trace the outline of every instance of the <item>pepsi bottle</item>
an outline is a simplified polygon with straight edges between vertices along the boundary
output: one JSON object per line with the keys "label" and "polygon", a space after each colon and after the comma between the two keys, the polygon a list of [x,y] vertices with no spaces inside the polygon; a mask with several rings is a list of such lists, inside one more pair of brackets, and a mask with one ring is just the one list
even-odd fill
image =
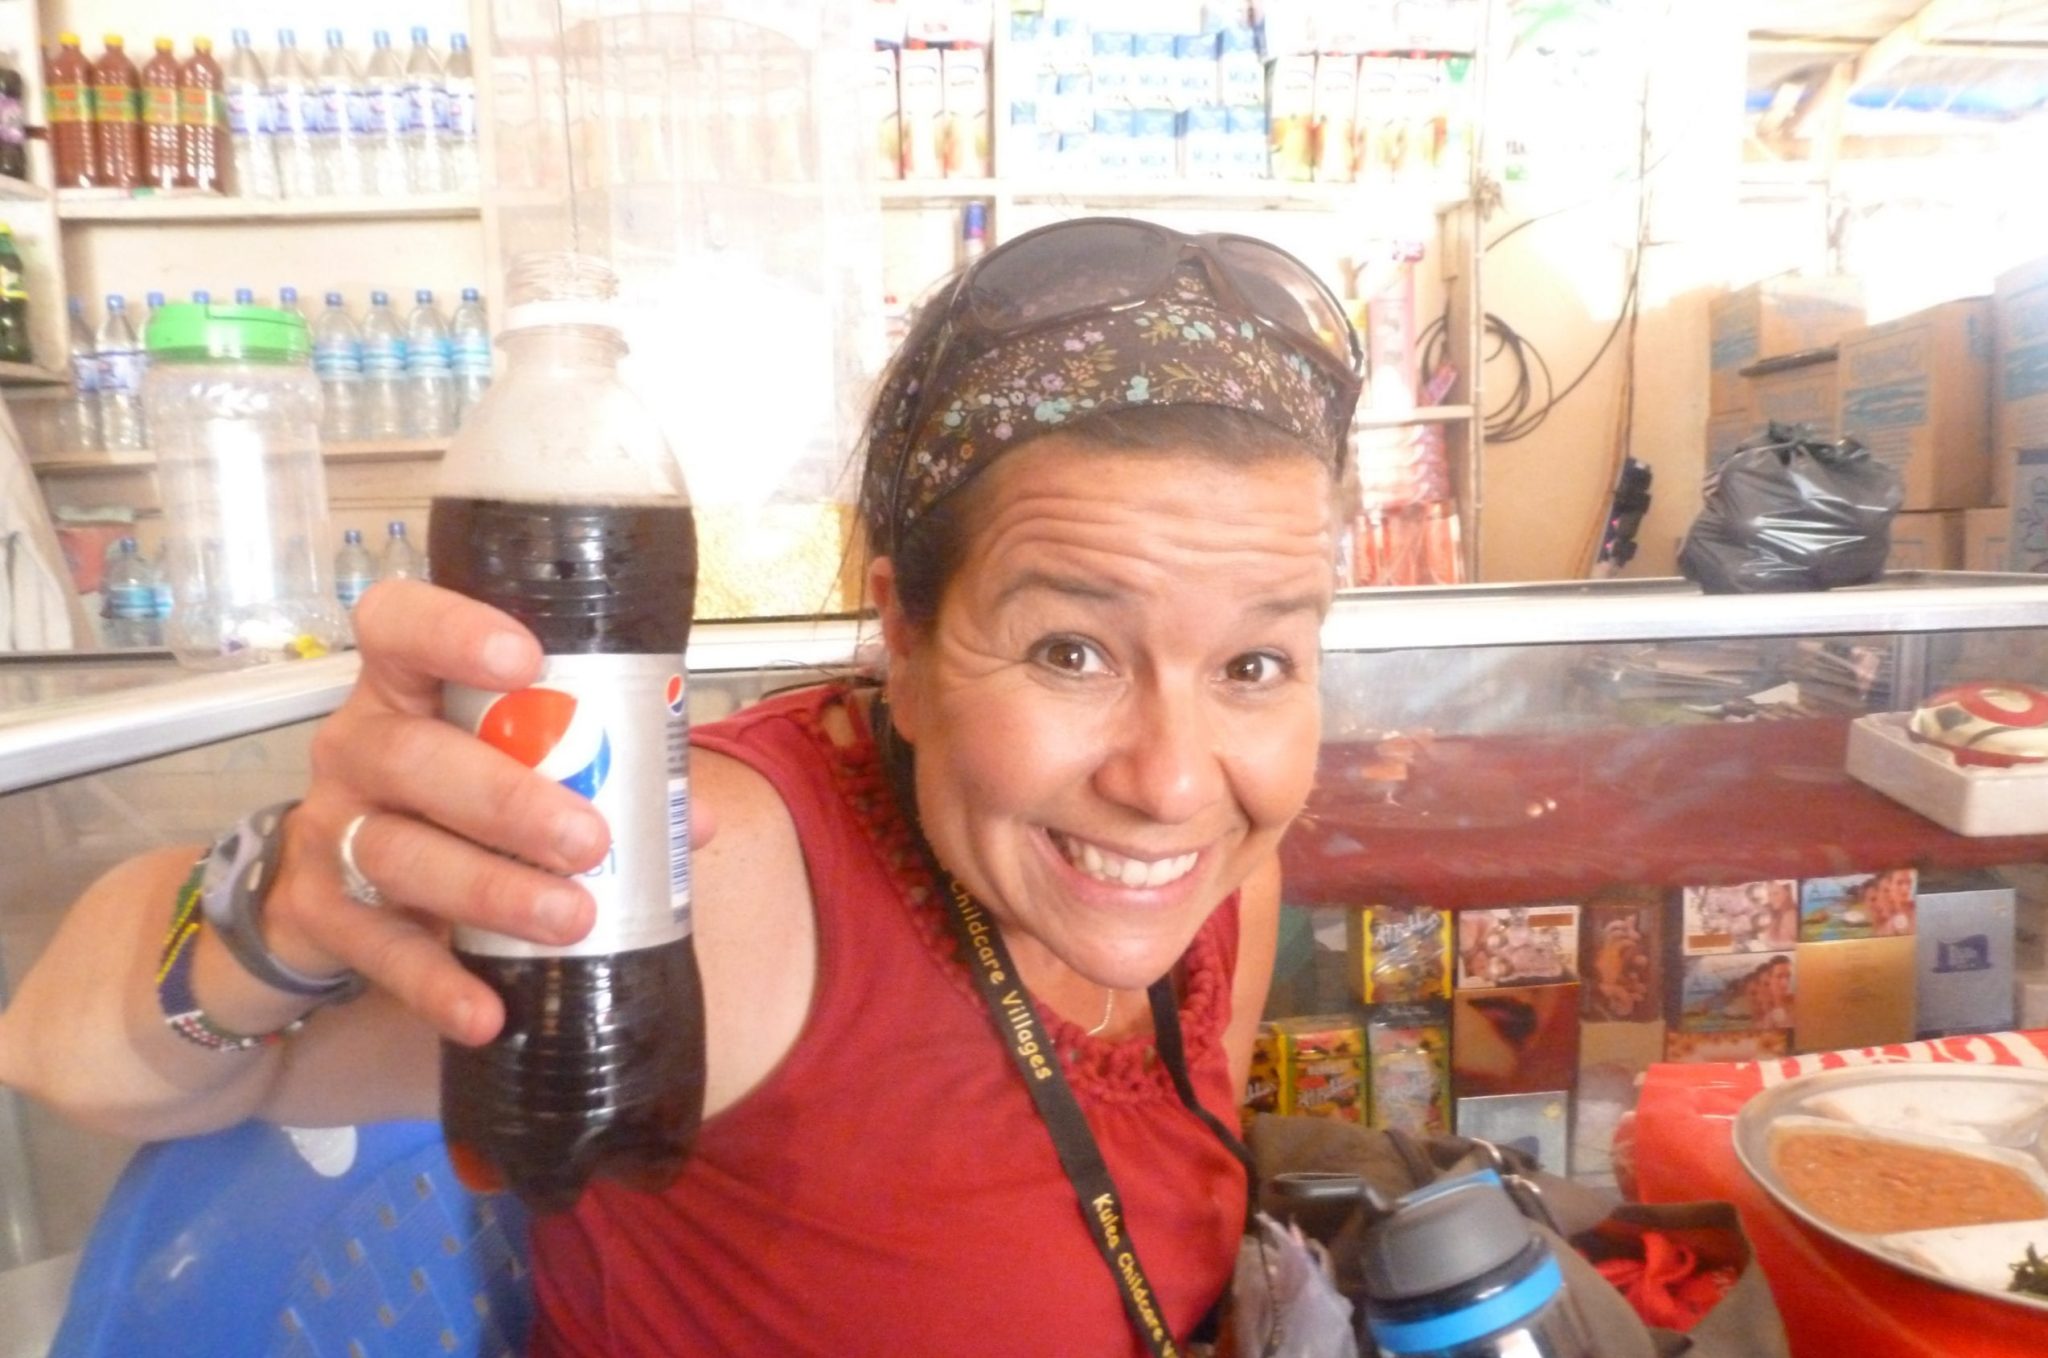
{"label": "pepsi bottle", "polygon": [[504,1029],[484,1047],[445,1045],[441,1108],[451,1161],[474,1190],[510,1189],[542,1212],[569,1207],[594,1176],[654,1190],[679,1173],[702,1115],[703,1004],[691,929],[685,651],[697,575],[694,520],[679,466],[651,416],[621,383],[617,364],[626,351],[613,300],[617,281],[607,265],[580,255],[544,254],[514,260],[501,339],[509,364],[451,443],[431,511],[428,545],[437,583],[506,611],[535,633],[548,658],[534,686],[505,694],[447,685],[443,714],[497,748],[592,801],[611,829],[607,858],[579,878],[597,901],[596,924],[585,940],[559,949],[466,927],[453,938],[458,958],[502,996]]}

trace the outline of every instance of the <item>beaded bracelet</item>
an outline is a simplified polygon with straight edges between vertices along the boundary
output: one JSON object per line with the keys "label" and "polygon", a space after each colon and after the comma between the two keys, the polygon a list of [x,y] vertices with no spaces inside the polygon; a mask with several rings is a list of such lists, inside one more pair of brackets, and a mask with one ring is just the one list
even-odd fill
{"label": "beaded bracelet", "polygon": [[237,1052],[280,1043],[304,1027],[304,1016],[271,1033],[252,1035],[233,1032],[215,1023],[198,1003],[192,989],[191,971],[196,942],[205,921],[201,908],[201,887],[210,853],[200,858],[178,892],[173,918],[156,967],[156,987],[166,1026],[186,1040],[209,1050]]}

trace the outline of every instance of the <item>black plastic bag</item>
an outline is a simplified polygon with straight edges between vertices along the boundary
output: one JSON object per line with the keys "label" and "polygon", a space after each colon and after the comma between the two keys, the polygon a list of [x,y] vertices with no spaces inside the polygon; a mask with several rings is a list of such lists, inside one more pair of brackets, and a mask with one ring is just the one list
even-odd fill
{"label": "black plastic bag", "polygon": [[1853,439],[1822,443],[1808,427],[1771,424],[1764,435],[1741,444],[1705,482],[1703,508],[1688,532],[1679,557],[1680,571],[1710,594],[1818,590],[1870,582],[1881,576],[1889,549],[1889,526],[1904,497],[1899,477]]}

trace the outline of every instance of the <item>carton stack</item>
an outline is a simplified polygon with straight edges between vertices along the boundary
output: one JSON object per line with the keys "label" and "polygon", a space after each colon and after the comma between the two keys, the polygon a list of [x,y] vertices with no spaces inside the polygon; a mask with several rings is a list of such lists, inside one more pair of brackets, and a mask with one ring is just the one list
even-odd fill
{"label": "carton stack", "polygon": [[2009,570],[2048,573],[2048,257],[2015,267],[1995,279],[1993,297],[1996,367],[1992,394],[1993,454],[1993,505],[2005,506]]}
{"label": "carton stack", "polygon": [[1771,421],[1809,424],[1831,438],[1835,413],[1836,364],[1829,350],[1841,337],[1863,325],[1862,286],[1855,279],[1786,277],[1766,280],[1717,298],[1710,308],[1710,367],[1707,471],[1711,472],[1736,446]]}

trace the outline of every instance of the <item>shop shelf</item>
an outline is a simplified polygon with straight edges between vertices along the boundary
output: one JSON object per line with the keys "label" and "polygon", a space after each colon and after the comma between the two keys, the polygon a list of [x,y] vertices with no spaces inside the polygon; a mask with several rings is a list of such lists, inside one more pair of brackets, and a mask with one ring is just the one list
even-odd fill
{"label": "shop shelf", "polygon": [[1968,838],[1949,831],[1849,776],[1844,769],[1849,717],[1690,725],[1616,726],[1560,734],[1440,737],[1401,788],[1381,788],[1342,772],[1372,759],[1372,746],[1332,743],[1322,749],[1318,789],[1284,845],[1282,859],[1289,903],[1308,907],[1403,900],[1449,908],[1585,899],[1616,884],[1658,888],[1814,876],[1898,866],[1969,868],[2048,860],[2048,835]]}
{"label": "shop shelf", "polygon": [[297,200],[266,200],[193,193],[129,195],[110,190],[64,190],[57,195],[58,218],[68,222],[115,224],[145,224],[171,221],[226,224],[270,221],[463,219],[481,215],[481,197],[474,193],[391,197],[329,198]]}
{"label": "shop shelf", "polygon": [[[31,464],[39,473],[58,473],[113,472],[152,468],[157,460],[151,450],[100,450],[81,451],[40,451],[31,453]],[[438,457],[446,451],[448,440],[444,438],[388,439],[323,445],[322,454],[327,461],[365,462],[402,461]]]}
{"label": "shop shelf", "polygon": [[883,180],[878,182],[878,194],[884,205],[955,204],[970,201],[991,199],[1003,195],[1005,191],[1000,180],[993,179],[914,179],[910,180]]}
{"label": "shop shelf", "polygon": [[1389,187],[1351,183],[1298,182],[1277,180],[1108,180],[1023,178],[1010,183],[1007,197],[1017,202],[1064,203],[1100,206],[1339,210],[1379,211],[1423,204],[1438,212],[1465,201],[1464,185],[1446,184]]}
{"label": "shop shelf", "polygon": [[1365,429],[1396,428],[1436,423],[1451,423],[1467,421],[1473,417],[1473,408],[1468,405],[1442,405],[1419,407],[1405,411],[1380,411],[1361,409],[1354,418],[1353,427]]}
{"label": "shop shelf", "polygon": [[50,191],[38,185],[8,176],[0,176],[0,200],[9,201],[46,202],[50,197]]}
{"label": "shop shelf", "polygon": [[31,363],[0,362],[0,386],[29,386],[58,385],[69,381],[66,374]]}

